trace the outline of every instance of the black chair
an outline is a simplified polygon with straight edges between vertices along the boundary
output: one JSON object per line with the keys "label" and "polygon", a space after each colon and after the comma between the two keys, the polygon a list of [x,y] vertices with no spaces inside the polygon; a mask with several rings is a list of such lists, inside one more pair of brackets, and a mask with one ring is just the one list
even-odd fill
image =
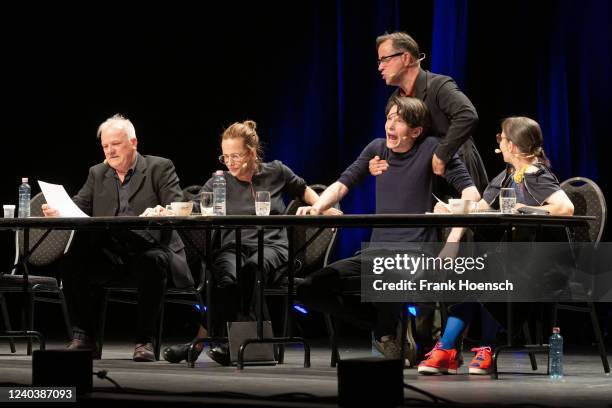
{"label": "black chair", "polygon": [[[317,270],[324,267],[328,264],[330,255],[337,240],[338,228],[299,227],[292,228],[295,257],[295,263],[294,268],[295,276],[300,279]],[[282,333],[283,337],[290,337],[292,328],[289,322],[289,315],[292,311],[293,304],[289,304],[289,300],[286,276],[273,286],[264,288],[264,296],[284,296]],[[307,205],[299,199],[295,199],[290,202],[285,211],[285,215],[295,215],[299,207]],[[326,185],[316,184],[309,187],[319,194],[326,189]],[[278,363],[284,363],[284,347],[279,344],[278,355]],[[273,274],[277,276],[284,276],[288,266],[286,264]],[[339,204],[334,207],[340,209]],[[293,295],[295,297],[295,288]]]}
{"label": "black chair", "polygon": [[[580,177],[573,177],[559,184],[574,204],[574,216],[595,216],[596,220],[588,221],[588,226],[568,229],[567,234],[570,242],[591,242],[597,245],[602,237],[607,215],[605,198],[599,187],[591,179]],[[577,312],[589,313],[605,374],[610,372],[603,338],[594,304],[590,301],[586,301],[587,306],[578,306],[574,304],[558,303],[553,303],[552,320],[552,326],[557,326],[557,310],[567,310]],[[533,352],[544,352],[548,351],[548,346],[543,344],[542,326],[543,316],[540,312],[539,320],[536,324],[538,344],[514,347],[510,346],[503,346],[496,348],[493,357],[493,368],[492,377],[498,379],[497,363],[498,357],[503,351],[529,352],[533,371],[537,369],[537,365],[533,356]],[[523,329],[527,342],[531,343],[527,324],[525,322]],[[573,293],[584,293],[584,288],[571,288]]]}
{"label": "black chair", "polygon": [[[19,230],[15,235],[16,252],[15,265],[10,274],[0,274],[0,306],[6,330],[11,330],[6,303],[3,294],[9,292],[25,292],[29,305],[26,309],[29,313],[23,316],[23,327],[29,331],[33,330],[36,302],[55,303],[61,305],[68,337],[72,337],[72,331],[62,289],[61,281],[53,277],[28,275],[27,283],[23,274],[17,274],[18,269],[23,266],[20,261],[24,253],[23,236],[23,231]],[[72,235],[72,231],[66,230],[55,230],[51,231],[38,229],[29,229],[29,246],[39,243],[37,247],[29,254],[26,260],[27,265],[37,267],[43,267],[51,264],[61,257],[69,248]],[[31,216],[36,217],[44,216],[41,207],[46,202],[42,193],[38,193],[30,200]],[[27,354],[31,355],[31,341],[28,341]],[[16,351],[11,341],[11,353]],[[0,333],[0,337],[6,337]]]}
{"label": "black chair", "polygon": [[[580,215],[595,216],[596,220],[588,221],[588,227],[579,228],[575,228],[570,232],[574,242],[590,242],[598,245],[603,234],[607,218],[607,208],[605,198],[601,190],[596,183],[587,178],[579,177],[573,177],[561,183],[561,187],[569,197],[574,205],[574,215]],[[557,326],[557,315],[558,310],[565,310],[577,312],[589,313],[593,330],[604,369],[606,374],[610,372],[605,346],[594,303],[592,301],[588,301],[586,306],[578,306],[574,304],[555,303],[553,306],[553,326]]]}

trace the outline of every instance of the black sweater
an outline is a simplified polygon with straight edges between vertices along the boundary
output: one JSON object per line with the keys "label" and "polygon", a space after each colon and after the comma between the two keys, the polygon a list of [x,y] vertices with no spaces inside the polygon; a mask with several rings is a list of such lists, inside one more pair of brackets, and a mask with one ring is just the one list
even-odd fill
{"label": "black sweater", "polygon": [[[439,143],[439,139],[435,137],[425,137],[418,140],[414,146],[406,153],[396,153],[386,147],[386,139],[376,139],[366,146],[356,161],[343,172],[338,181],[342,183],[350,189],[365,179],[369,174],[369,161],[376,155],[389,162],[389,168],[381,175],[376,177],[376,214],[422,214],[433,210],[434,200],[432,193],[432,182],[436,176],[432,170],[432,155]],[[372,230],[371,242],[428,242],[437,240],[434,228],[376,228]],[[447,163],[444,178],[459,192],[466,188],[474,185],[472,180],[465,166],[455,153]]]}

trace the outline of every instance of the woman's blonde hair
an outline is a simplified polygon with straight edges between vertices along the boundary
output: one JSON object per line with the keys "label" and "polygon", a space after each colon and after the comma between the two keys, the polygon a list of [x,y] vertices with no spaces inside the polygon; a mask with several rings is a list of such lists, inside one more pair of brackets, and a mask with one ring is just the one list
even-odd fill
{"label": "woman's blonde hair", "polygon": [[254,149],[256,153],[256,157],[255,161],[257,166],[261,163],[263,155],[263,150],[260,141],[260,139],[256,131],[257,123],[251,120],[247,120],[243,122],[236,122],[225,129],[221,137],[221,141],[228,139],[234,139],[239,138],[243,139],[245,146],[250,149]]}

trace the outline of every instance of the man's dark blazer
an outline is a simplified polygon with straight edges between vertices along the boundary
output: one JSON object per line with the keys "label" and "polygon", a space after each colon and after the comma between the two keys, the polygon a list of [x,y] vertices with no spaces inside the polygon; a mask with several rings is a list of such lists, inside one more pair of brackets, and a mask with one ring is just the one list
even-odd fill
{"label": "man's dark blazer", "polygon": [[[434,135],[442,138],[440,145],[436,148],[436,154],[442,161],[447,162],[463,143],[467,141],[473,133],[478,122],[478,116],[476,110],[471,102],[467,97],[458,87],[454,80],[450,77],[437,74],[421,69],[415,81],[414,97],[424,101],[429,110],[431,119],[431,128],[427,135]],[[392,95],[399,95],[399,87]]]}
{"label": "man's dark blazer", "polygon": [[[147,208],[182,200],[182,192],[179,185],[179,179],[171,160],[154,156],[145,156],[138,154],[135,169],[130,181],[130,187],[129,206],[136,215],[140,214]],[[87,181],[73,199],[77,206],[87,214],[91,216],[115,216],[119,206],[118,188],[114,169],[104,163],[90,167]],[[193,285],[193,280],[187,262],[183,244],[177,231],[149,231],[146,237],[149,241],[158,243],[161,247],[168,250],[172,277],[175,286],[180,288]]]}
{"label": "man's dark blazer", "polygon": [[[469,99],[458,87],[453,78],[420,69],[415,81],[414,96],[424,102],[427,106],[430,114],[431,124],[427,134],[440,137],[441,141],[434,153],[446,164],[456,152],[464,162],[476,186],[481,193],[488,183],[488,177],[484,165],[471,137],[474,133],[478,122],[478,115],[476,109]],[[400,94],[399,88],[393,92],[392,97]]]}

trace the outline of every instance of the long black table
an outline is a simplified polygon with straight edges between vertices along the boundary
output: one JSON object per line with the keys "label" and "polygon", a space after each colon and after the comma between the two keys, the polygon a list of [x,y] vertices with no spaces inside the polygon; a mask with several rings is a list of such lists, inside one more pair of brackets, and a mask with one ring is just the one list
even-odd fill
{"label": "long black table", "polygon": [[[289,240],[287,304],[289,309],[293,303],[294,283],[294,262],[295,256],[292,229],[296,227],[333,228],[376,227],[395,228],[418,227],[496,227],[510,232],[514,227],[541,227],[556,226],[569,230],[575,227],[582,227],[596,218],[588,216],[562,216],[486,213],[461,215],[447,214],[365,214],[330,216],[299,216],[291,215],[251,216],[233,215],[228,216],[140,217],[135,216],[123,217],[55,218],[0,218],[0,230],[13,230],[22,229],[24,233],[24,250],[20,260],[24,267],[24,291],[28,291],[27,277],[28,273],[26,264],[29,257],[46,237],[45,233],[37,242],[29,243],[29,229],[62,230],[82,230],[95,231],[163,229],[202,229],[207,231],[207,243],[210,243],[210,231],[217,229],[236,229],[237,245],[240,246],[240,231],[244,229],[258,229],[259,263],[263,264],[263,231],[267,228],[287,227]],[[239,347],[238,368],[242,369],[244,350],[250,343],[272,343],[276,344],[303,343],[305,351],[304,367],[310,366],[309,349],[308,344],[302,339],[294,336],[279,338],[263,338],[263,285],[259,283],[257,338],[247,340]],[[0,337],[36,337],[44,349],[44,336],[37,332],[27,331],[0,332]],[[508,331],[512,334],[511,319],[508,320]],[[256,281],[263,282],[260,269]],[[194,356],[193,344],[188,355]],[[210,285],[207,285],[207,294],[210,295]],[[209,249],[205,255],[210,256]]]}

